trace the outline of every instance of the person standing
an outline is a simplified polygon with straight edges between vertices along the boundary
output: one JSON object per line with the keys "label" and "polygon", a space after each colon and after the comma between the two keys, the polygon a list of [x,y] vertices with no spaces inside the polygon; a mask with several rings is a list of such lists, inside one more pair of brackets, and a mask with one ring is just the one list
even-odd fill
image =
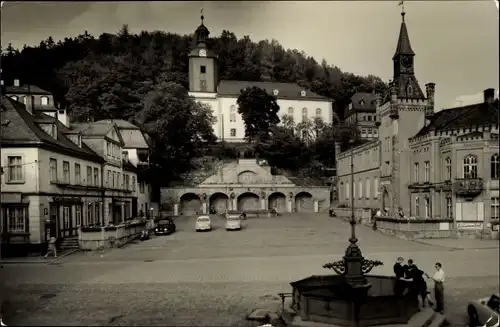
{"label": "person standing", "polygon": [[48,248],[48,250],[45,256],[43,257],[47,258],[51,253],[54,257],[55,258],[57,258],[56,239],[54,236],[52,236],[49,241]]}
{"label": "person standing", "polygon": [[[436,304],[436,308],[435,311],[440,313],[443,314],[444,310],[444,288],[445,274],[442,268],[442,264],[438,261],[435,265],[435,267],[436,271],[432,277],[432,279],[434,282],[434,292]],[[427,277],[429,277],[428,274]]]}
{"label": "person standing", "polygon": [[396,279],[396,281],[394,289],[394,293],[399,296],[403,294],[405,289],[406,289],[406,284],[405,277],[407,273],[408,266],[407,265],[403,265],[404,261],[403,257],[398,257],[396,262],[393,267],[393,269]]}
{"label": "person standing", "polygon": [[407,280],[411,282],[413,288],[422,299],[422,307],[425,308],[427,301],[431,307],[433,305],[432,301],[429,299],[427,289],[427,284],[423,277],[425,273],[419,269],[412,259],[408,259],[408,273]]}

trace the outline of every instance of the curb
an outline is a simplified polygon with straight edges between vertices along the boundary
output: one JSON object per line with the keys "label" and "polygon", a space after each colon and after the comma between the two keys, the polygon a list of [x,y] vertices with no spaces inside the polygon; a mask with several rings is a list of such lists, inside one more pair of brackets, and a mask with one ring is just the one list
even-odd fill
{"label": "curb", "polygon": [[458,247],[442,245],[433,244],[413,239],[412,241],[416,243],[432,246],[442,248],[457,250],[474,250],[493,249],[497,249],[500,247],[496,246],[478,247],[465,248],[463,247]]}
{"label": "curb", "polygon": [[12,260],[6,261],[1,261],[2,266],[3,265],[14,264],[50,264],[54,263],[60,259],[67,256],[79,251],[79,249],[73,249],[49,261],[47,260],[24,260],[10,261]]}

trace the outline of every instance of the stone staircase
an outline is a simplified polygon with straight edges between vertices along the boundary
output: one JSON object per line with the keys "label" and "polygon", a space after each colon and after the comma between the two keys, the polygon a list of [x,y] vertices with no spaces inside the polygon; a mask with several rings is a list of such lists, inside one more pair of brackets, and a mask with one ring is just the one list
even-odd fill
{"label": "stone staircase", "polygon": [[79,250],[79,245],[78,236],[73,236],[71,237],[65,237],[62,241],[60,247],[61,251]]}

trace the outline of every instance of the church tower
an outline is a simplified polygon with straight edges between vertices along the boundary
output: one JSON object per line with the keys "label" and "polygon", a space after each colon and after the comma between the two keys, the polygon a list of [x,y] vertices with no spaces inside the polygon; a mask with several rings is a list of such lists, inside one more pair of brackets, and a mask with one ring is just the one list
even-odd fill
{"label": "church tower", "polygon": [[198,92],[205,93],[217,93],[218,73],[218,59],[214,52],[207,48],[207,42],[210,32],[204,24],[204,17],[202,14],[201,19],[201,25],[195,30],[195,40],[196,44],[189,54],[189,91],[194,93]]}

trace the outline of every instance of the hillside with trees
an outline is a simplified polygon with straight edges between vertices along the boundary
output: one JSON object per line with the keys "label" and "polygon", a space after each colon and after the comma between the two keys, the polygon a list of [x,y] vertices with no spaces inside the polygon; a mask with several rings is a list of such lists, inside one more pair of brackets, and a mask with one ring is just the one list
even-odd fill
{"label": "hillside with trees", "polygon": [[[116,34],[105,33],[95,38],[86,32],[74,38],[69,38],[56,42],[50,37],[43,41],[37,46],[15,49],[10,45],[2,51],[2,77],[6,85],[11,85],[14,79],[20,79],[22,84],[34,84],[53,93],[56,101],[67,108],[73,120],[82,121],[112,118],[132,121],[149,133],[154,142],[153,167],[150,172],[158,179],[158,169],[162,174],[161,184],[166,183],[195,167],[192,159],[206,155],[210,145],[214,144],[215,138],[211,130],[211,124],[214,119],[209,109],[193,101],[187,94],[188,80],[188,54],[193,44],[193,35],[181,35],[159,31],[132,34],[125,24]],[[351,95],[358,91],[385,92],[386,86],[380,78],[370,75],[365,77],[353,75],[323,61],[319,63],[313,58],[298,50],[287,50],[275,40],[254,42],[248,36],[238,39],[232,32],[223,31],[221,35],[210,39],[210,46],[219,56],[219,74],[221,79],[238,80],[287,82],[296,83],[319,94],[333,99],[338,118],[342,119],[343,111]],[[333,139],[344,141],[357,132],[353,126],[327,126],[319,121],[306,122],[306,126],[291,126],[283,116],[278,118],[284,122],[283,126],[270,126],[272,137],[263,139],[259,143],[261,156],[277,167],[300,169],[310,166],[332,166]],[[309,142],[300,139],[294,131],[299,129],[314,131],[319,137]],[[220,147],[217,155],[229,155],[232,150]]]}

